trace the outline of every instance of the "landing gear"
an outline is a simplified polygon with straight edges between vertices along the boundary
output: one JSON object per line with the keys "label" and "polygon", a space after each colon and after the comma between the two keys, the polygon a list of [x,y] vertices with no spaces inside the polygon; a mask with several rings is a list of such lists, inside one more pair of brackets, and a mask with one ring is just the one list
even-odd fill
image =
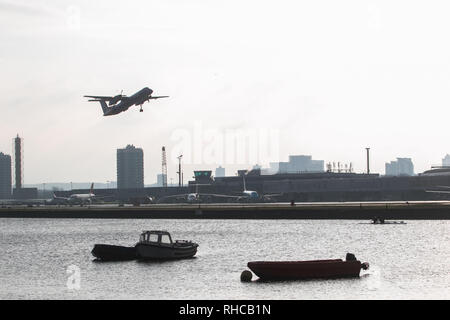
{"label": "landing gear", "polygon": [[141,104],[140,107],[140,112],[143,112],[143,109]]}

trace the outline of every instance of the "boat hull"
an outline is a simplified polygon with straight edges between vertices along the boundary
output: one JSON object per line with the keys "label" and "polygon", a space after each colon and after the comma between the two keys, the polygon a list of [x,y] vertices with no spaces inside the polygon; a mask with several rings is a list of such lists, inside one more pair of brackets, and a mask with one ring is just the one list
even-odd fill
{"label": "boat hull", "polygon": [[193,257],[196,254],[198,245],[193,243],[190,245],[179,246],[167,244],[168,245],[162,245],[146,243],[139,243],[135,246],[138,259],[145,260],[149,259],[152,260],[163,260],[184,259]]}
{"label": "boat hull", "polygon": [[95,244],[91,252],[93,256],[102,261],[118,261],[131,260],[136,259],[136,251],[135,247],[129,247],[112,245],[102,244]]}
{"label": "boat hull", "polygon": [[356,260],[352,261],[343,261],[340,259],[336,259],[332,260],[321,260],[303,261],[265,262],[263,261],[249,262],[248,267],[262,280],[299,280],[323,278],[335,278],[358,277],[362,266],[361,262]]}

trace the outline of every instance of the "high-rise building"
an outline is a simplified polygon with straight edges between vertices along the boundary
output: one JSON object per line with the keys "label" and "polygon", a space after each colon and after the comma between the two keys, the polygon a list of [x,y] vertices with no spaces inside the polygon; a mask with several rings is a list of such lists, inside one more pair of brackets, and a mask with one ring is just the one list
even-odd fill
{"label": "high-rise building", "polygon": [[442,160],[442,166],[450,166],[450,156],[448,153]]}
{"label": "high-rise building", "polygon": [[15,139],[14,137],[13,143],[14,147],[14,161],[15,181],[15,188],[18,189],[22,188],[23,176],[23,145],[22,138],[20,138],[18,134]]}
{"label": "high-rise building", "polygon": [[390,176],[410,176],[414,175],[414,166],[412,162],[411,158],[397,158],[397,161],[391,161],[390,163],[386,163],[385,166],[385,175]]}
{"label": "high-rise building", "polygon": [[11,156],[9,155],[4,154],[0,152],[0,199],[7,199],[11,198],[12,179],[11,164]]}
{"label": "high-rise building", "polygon": [[215,173],[215,177],[225,177],[225,168],[222,167],[222,166],[218,166],[220,167],[216,168]]}
{"label": "high-rise building", "polygon": [[117,189],[144,188],[144,171],[143,154],[143,150],[132,145],[127,145],[126,148],[121,149],[117,149]]}

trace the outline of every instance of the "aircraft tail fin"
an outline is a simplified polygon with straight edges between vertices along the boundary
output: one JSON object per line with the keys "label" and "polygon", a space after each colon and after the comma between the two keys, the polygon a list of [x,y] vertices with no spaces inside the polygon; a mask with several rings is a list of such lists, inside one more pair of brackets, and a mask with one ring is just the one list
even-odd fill
{"label": "aircraft tail fin", "polygon": [[90,193],[93,194],[94,187],[94,183],[92,183],[90,189]]}
{"label": "aircraft tail fin", "polygon": [[104,116],[107,113],[108,109],[108,107],[105,101],[106,100],[97,100],[100,102],[103,112]]}

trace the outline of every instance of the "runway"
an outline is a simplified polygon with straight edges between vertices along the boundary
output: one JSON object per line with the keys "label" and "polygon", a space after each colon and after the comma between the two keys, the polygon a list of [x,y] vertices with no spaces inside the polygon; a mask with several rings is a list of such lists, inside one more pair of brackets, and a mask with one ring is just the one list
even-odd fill
{"label": "runway", "polygon": [[381,202],[326,202],[290,203],[250,203],[204,204],[153,204],[136,206],[128,205],[120,206],[116,204],[98,204],[86,206],[51,206],[47,205],[29,206],[10,205],[0,207],[0,218],[56,218],[131,219],[350,219],[367,220],[377,216],[386,219],[450,219],[450,201],[386,201]]}

